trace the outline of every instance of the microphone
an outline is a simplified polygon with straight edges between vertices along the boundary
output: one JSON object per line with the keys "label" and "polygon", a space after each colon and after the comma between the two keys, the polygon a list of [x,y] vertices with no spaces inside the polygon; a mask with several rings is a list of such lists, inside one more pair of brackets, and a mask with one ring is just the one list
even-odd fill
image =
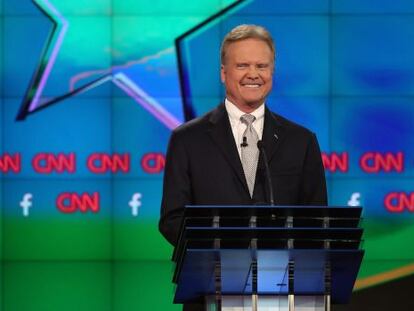
{"label": "microphone", "polygon": [[248,145],[247,141],[247,137],[245,135],[243,138],[243,142],[239,145],[242,147],[247,147]]}
{"label": "microphone", "polygon": [[262,155],[264,161],[266,174],[269,191],[269,202],[271,206],[274,206],[275,205],[274,201],[274,197],[273,184],[271,178],[270,170],[264,144],[262,140],[260,140],[257,142],[257,146],[259,150]]}

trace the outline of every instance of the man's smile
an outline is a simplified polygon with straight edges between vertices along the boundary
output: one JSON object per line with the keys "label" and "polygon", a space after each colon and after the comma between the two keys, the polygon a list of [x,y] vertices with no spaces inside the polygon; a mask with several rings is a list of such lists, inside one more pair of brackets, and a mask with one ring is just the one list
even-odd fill
{"label": "man's smile", "polygon": [[263,85],[261,84],[242,84],[244,83],[240,84],[244,87],[251,88],[258,88]]}

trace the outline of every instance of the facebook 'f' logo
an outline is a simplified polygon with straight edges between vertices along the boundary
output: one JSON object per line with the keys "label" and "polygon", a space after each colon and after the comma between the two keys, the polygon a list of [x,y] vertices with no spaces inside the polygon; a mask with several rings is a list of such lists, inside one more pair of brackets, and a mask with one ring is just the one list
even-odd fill
{"label": "facebook 'f' logo", "polygon": [[129,205],[131,209],[131,213],[133,217],[137,217],[138,216],[139,208],[142,204],[141,200],[142,196],[142,194],[140,193],[134,193],[132,196],[131,200],[129,201]]}
{"label": "facebook 'f' logo", "polygon": [[29,210],[31,206],[32,208],[33,202],[32,204],[33,195],[30,193],[25,193],[22,198],[22,201],[20,201],[20,207],[22,208],[22,212],[24,217],[28,217],[29,215]]}
{"label": "facebook 'f' logo", "polygon": [[347,203],[348,206],[360,206],[361,202],[360,201],[361,197],[361,193],[359,192],[353,192],[351,196]]}

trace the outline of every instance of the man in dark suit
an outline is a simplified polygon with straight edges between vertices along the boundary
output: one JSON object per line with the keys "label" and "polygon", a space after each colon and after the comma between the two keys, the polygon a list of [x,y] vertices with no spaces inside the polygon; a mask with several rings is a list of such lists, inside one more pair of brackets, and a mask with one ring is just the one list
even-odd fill
{"label": "man in dark suit", "polygon": [[274,68],[275,50],[273,41],[269,33],[263,27],[252,25],[242,25],[235,28],[224,38],[221,51],[221,77],[226,89],[226,101],[204,116],[184,124],[173,131],[169,144],[166,161],[162,204],[159,228],[164,237],[174,246],[177,242],[179,229],[185,205],[238,205],[267,204],[269,196],[268,185],[266,181],[264,162],[257,147],[257,141],[262,140],[267,155],[273,186],[276,205],[327,205],[327,197],[324,171],[317,139],[312,132],[268,110],[265,106],[265,99],[271,90]]}

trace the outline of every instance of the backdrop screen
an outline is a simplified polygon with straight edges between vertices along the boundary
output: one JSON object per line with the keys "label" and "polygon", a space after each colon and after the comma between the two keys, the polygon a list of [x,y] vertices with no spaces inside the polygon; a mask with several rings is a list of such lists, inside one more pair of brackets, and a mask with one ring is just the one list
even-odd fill
{"label": "backdrop screen", "polygon": [[[360,289],[401,276],[397,271],[414,272],[414,224],[414,137],[414,2],[410,0],[377,0],[374,5],[355,0],[244,0],[158,1],[135,0],[0,0],[0,142],[1,262],[2,288],[0,297],[4,310],[40,310],[48,302],[48,310],[124,310],[139,309],[153,303],[153,310],[172,310],[179,307],[173,305],[171,247],[157,231],[166,148],[171,131],[177,126],[214,108],[224,99],[224,90],[220,80],[220,43],[225,34],[233,27],[242,23],[259,24],[269,29],[275,39],[277,51],[274,88],[266,103],[271,110],[307,127],[318,135],[327,177],[330,206],[363,205],[364,248],[366,252],[355,290]],[[51,298],[49,290],[44,283],[54,284],[55,293]]]}

